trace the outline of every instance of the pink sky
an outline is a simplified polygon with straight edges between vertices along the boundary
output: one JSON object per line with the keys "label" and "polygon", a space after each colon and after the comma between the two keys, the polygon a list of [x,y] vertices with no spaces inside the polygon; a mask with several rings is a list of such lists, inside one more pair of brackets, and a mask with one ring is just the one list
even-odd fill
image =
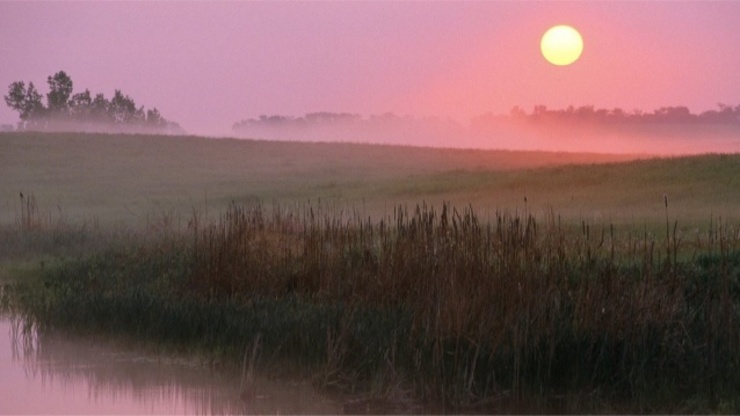
{"label": "pink sky", "polygon": [[[166,118],[180,123],[190,134],[229,135],[232,123],[264,114],[302,115],[314,111],[351,112],[366,116],[390,111],[400,115],[451,117],[465,124],[474,116],[487,112],[506,113],[516,104],[530,111],[536,103],[559,109],[569,105],[651,110],[662,106],[687,105],[694,113],[716,108],[717,103],[740,105],[740,2],[257,2],[0,2],[0,85],[4,96],[11,81],[33,81],[43,94],[47,92],[46,77],[64,69],[74,81],[75,91],[103,92],[109,99],[117,87],[147,108],[157,107]],[[539,52],[539,39],[550,26],[566,23],[579,29],[586,43],[580,61],[562,68],[548,64]],[[15,123],[18,114],[0,104],[0,123]]]}

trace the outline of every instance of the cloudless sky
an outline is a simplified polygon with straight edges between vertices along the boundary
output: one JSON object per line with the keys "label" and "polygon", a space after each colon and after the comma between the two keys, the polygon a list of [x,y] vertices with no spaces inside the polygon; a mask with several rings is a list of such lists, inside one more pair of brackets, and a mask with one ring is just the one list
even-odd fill
{"label": "cloudless sky", "polygon": [[[418,2],[0,2],[0,86],[4,96],[11,81],[32,81],[44,95],[47,91],[46,77],[62,69],[74,80],[75,92],[103,92],[109,99],[118,88],[147,108],[157,107],[166,118],[180,123],[191,134],[229,135],[232,123],[264,114],[300,115],[316,111],[349,112],[367,116],[390,111],[400,115],[451,117],[465,125],[474,116],[487,112],[506,113],[516,104],[530,111],[537,103],[553,108],[586,105],[597,107],[652,110],[662,106],[687,105],[694,113],[716,108],[717,103],[740,105],[740,1],[620,2]],[[585,46],[580,60],[568,67],[555,67],[542,58],[538,44],[543,33],[555,24],[570,24],[581,32]],[[0,104],[0,123],[16,123],[18,114]]]}

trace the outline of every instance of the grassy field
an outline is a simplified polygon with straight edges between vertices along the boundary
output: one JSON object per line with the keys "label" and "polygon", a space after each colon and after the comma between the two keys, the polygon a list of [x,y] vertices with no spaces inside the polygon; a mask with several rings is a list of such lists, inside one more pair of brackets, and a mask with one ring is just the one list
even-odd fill
{"label": "grassy field", "polygon": [[441,403],[448,409],[513,412],[530,402],[536,412],[739,412],[740,361],[740,235],[737,224],[740,207],[740,155],[708,155],[668,159],[625,156],[456,150],[338,144],[283,143],[185,138],[0,134],[0,210],[0,278],[22,282],[8,307],[24,312],[37,324],[123,334],[152,341],[203,349],[237,361],[260,334],[263,360],[286,356],[313,370],[318,386],[410,400]]}
{"label": "grassy field", "polygon": [[167,137],[5,133],[0,136],[0,224],[16,222],[20,214],[19,192],[35,196],[40,213],[73,220],[142,225],[157,215],[189,217],[193,211],[221,213],[231,202],[245,202],[259,199],[266,202],[297,203],[321,200],[341,208],[352,208],[377,217],[390,214],[395,204],[416,202],[470,204],[483,214],[504,210],[526,210],[539,217],[552,211],[570,220],[638,224],[664,219],[663,194],[669,197],[671,215],[687,225],[705,224],[711,216],[737,220],[740,197],[740,155],[715,155],[653,160],[644,156],[461,150],[347,144],[270,142],[182,137]]}

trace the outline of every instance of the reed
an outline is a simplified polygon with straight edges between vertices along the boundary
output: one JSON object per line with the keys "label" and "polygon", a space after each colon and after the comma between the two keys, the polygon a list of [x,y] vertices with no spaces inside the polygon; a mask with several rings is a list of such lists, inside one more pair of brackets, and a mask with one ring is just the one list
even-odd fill
{"label": "reed", "polygon": [[400,382],[417,398],[463,408],[493,404],[497,398],[520,401],[551,397],[565,398],[564,411],[598,411],[583,404],[584,397],[636,410],[692,411],[695,400],[706,399],[712,411],[723,406],[738,411],[735,395],[740,384],[740,232],[729,224],[715,225],[690,243],[671,235],[666,201],[665,261],[661,259],[660,240],[646,231],[639,238],[629,230],[620,233],[613,225],[565,224],[552,212],[539,220],[529,214],[498,212],[483,221],[470,206],[397,206],[390,215],[375,221],[325,205],[283,206],[233,205],[214,222],[191,221],[187,234],[107,252],[46,271],[43,291],[34,294],[27,310],[41,323],[126,332],[168,342],[194,344],[238,357],[244,352],[242,341],[260,335],[260,357],[285,356],[320,369],[319,384],[354,391],[373,389],[373,379],[396,387]]}

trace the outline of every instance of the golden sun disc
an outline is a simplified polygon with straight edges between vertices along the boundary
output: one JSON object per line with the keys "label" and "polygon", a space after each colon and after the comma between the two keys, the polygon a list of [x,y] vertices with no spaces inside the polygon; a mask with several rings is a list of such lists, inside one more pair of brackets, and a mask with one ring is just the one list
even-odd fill
{"label": "golden sun disc", "polygon": [[565,66],[574,63],[580,56],[583,50],[583,40],[579,32],[571,26],[563,25],[559,25],[553,27],[546,31],[541,40],[541,51],[546,60],[551,63],[558,66]]}

